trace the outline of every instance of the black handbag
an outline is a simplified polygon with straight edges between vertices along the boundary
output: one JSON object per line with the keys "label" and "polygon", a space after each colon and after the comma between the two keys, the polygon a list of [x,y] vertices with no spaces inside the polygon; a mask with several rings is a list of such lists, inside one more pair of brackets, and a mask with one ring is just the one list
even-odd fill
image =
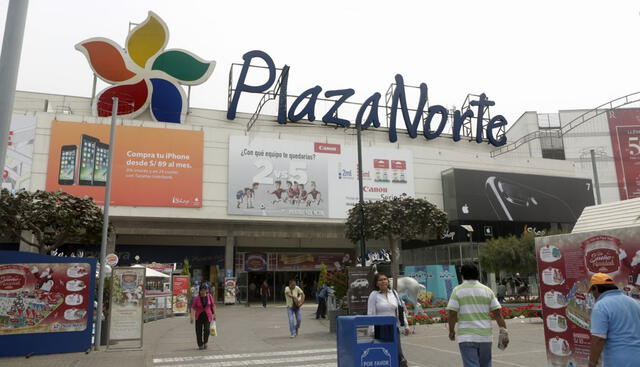
{"label": "black handbag", "polygon": [[405,312],[403,302],[401,302],[395,290],[393,292],[398,304],[397,313],[398,311],[397,315],[400,325],[400,326],[405,327],[405,317],[404,318]]}

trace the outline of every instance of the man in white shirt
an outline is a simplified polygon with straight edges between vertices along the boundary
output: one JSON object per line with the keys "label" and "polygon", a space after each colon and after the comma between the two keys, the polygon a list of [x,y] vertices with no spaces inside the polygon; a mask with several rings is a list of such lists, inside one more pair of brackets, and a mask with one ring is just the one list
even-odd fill
{"label": "man in white shirt", "polygon": [[492,290],[479,282],[479,272],[474,264],[466,264],[462,266],[461,271],[464,282],[454,288],[447,307],[449,311],[449,338],[454,342],[456,334],[455,326],[458,322],[458,341],[464,367],[491,367],[492,330],[490,312],[500,327],[500,336],[502,346],[508,344],[508,336],[505,322],[501,314],[501,307]]}

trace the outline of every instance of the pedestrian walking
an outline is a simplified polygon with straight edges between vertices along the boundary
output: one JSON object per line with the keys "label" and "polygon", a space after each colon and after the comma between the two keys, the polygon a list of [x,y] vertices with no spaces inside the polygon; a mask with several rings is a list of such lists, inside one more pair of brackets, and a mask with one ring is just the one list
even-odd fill
{"label": "pedestrian walking", "polygon": [[491,323],[491,316],[493,316],[500,328],[500,338],[499,347],[504,348],[509,342],[506,324],[501,314],[501,306],[492,290],[479,282],[479,272],[476,266],[472,264],[464,264],[461,268],[463,283],[455,287],[452,293],[447,306],[449,313],[449,339],[454,342],[456,338],[455,327],[458,323],[458,343],[464,367],[491,367],[492,328]]}
{"label": "pedestrian walking", "polygon": [[[405,335],[408,335],[410,331],[404,305],[396,291],[389,288],[389,283],[388,276],[382,272],[378,272],[374,277],[373,291],[370,294],[368,300],[368,315],[392,316],[396,318],[396,329],[398,329],[398,359],[400,367],[405,367],[409,364],[403,354],[400,341],[401,327]],[[370,326],[368,332],[377,339],[389,340],[393,334],[393,326]]]}
{"label": "pedestrian walking", "polygon": [[327,306],[327,296],[328,298],[329,288],[328,286],[325,282],[323,285],[317,293],[316,297],[318,302],[318,304],[316,312],[316,319],[322,318],[326,318]]}
{"label": "pedestrian walking", "polygon": [[260,289],[260,292],[262,304],[264,308],[266,308],[267,302],[268,297],[270,297],[270,288],[266,279],[262,282]]}
{"label": "pedestrian walking", "polygon": [[290,338],[293,338],[299,335],[299,330],[301,326],[301,307],[304,302],[305,296],[301,288],[297,286],[295,279],[291,279],[288,286],[285,289],[285,294],[290,334]]}
{"label": "pedestrian walking", "polygon": [[190,316],[190,323],[193,324],[195,319],[195,327],[197,344],[199,349],[207,349],[207,345],[210,333],[210,323],[214,320],[216,320],[215,303],[212,296],[208,292],[207,288],[204,284],[199,287],[198,295],[193,297]]}
{"label": "pedestrian walking", "polygon": [[506,284],[506,283],[503,279],[497,287],[497,292],[496,294],[498,302],[502,305],[506,296],[507,289]]}
{"label": "pedestrian walking", "polygon": [[638,366],[640,362],[640,303],[622,293],[609,275],[602,273],[596,273],[591,278],[589,291],[594,297],[596,301],[591,313],[591,345],[589,361],[589,367],[595,367],[602,356],[604,366],[627,367]]}

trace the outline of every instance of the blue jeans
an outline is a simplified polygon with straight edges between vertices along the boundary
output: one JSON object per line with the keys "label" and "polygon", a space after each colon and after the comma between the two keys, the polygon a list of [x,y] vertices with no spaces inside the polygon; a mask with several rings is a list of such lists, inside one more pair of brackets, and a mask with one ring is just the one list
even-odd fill
{"label": "blue jeans", "polygon": [[[289,324],[290,333],[293,337],[297,335],[297,329],[299,329],[301,325],[301,312],[300,308],[295,309],[295,310],[291,307],[287,307],[287,311]],[[294,318],[294,314],[295,316],[295,321]]]}
{"label": "blue jeans", "polygon": [[459,347],[464,367],[491,367],[491,352],[492,342],[460,342]]}

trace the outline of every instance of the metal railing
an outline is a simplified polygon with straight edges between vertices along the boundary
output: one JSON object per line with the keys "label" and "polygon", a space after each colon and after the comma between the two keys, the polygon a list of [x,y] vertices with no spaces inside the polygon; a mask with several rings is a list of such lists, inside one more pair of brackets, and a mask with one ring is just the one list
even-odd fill
{"label": "metal railing", "polygon": [[546,131],[536,131],[528,134],[518,139],[514,142],[505,145],[495,150],[490,153],[492,158],[516,150],[521,146],[533,140],[539,139],[543,137],[558,137],[560,138],[572,130],[589,121],[609,111],[623,107],[630,104],[635,103],[640,101],[640,92],[637,92],[612,100],[586,112],[578,116],[563,126],[556,130]]}

